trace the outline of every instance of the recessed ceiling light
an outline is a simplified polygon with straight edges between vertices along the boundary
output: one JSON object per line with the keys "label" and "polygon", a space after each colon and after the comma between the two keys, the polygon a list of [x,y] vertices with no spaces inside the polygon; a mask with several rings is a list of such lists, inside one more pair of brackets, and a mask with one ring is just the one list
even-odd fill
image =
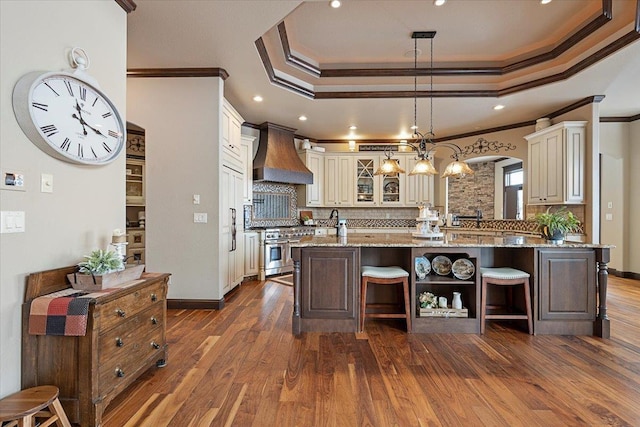
{"label": "recessed ceiling light", "polygon": [[339,8],[341,5],[341,1],[339,0],[334,0],[330,1],[330,6],[333,8]]}
{"label": "recessed ceiling light", "polygon": [[353,130],[357,130],[357,126],[353,125],[352,125],[348,127],[350,128],[348,129]]}
{"label": "recessed ceiling light", "polygon": [[308,118],[304,115],[302,115],[297,118],[301,121],[306,121],[307,119]]}
{"label": "recessed ceiling light", "polygon": [[434,5],[439,6],[441,6],[445,4],[446,0],[434,0]]}
{"label": "recessed ceiling light", "polygon": [[256,102],[262,102],[263,100],[263,98],[259,95],[257,95],[253,97],[253,100]]}
{"label": "recessed ceiling light", "polygon": [[540,3],[544,5],[547,4],[548,4],[553,0],[540,0]]}
{"label": "recessed ceiling light", "polygon": [[495,110],[501,110],[505,108],[505,106],[500,104],[493,106],[494,111]]}

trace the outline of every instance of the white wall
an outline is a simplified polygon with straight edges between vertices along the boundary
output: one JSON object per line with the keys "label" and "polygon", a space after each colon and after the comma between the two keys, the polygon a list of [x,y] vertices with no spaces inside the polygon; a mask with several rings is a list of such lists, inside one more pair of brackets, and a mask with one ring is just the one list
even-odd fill
{"label": "white wall", "polygon": [[[630,190],[629,181],[629,133],[630,127],[628,123],[600,123],[600,135],[602,159],[601,180],[601,242],[617,246],[611,252],[611,261],[609,266],[619,271],[628,271],[628,263],[624,260],[629,248],[629,200],[627,196]],[[605,219],[607,214],[611,215],[612,220]],[[611,202],[611,208],[608,207]]]}
{"label": "white wall", "polygon": [[[111,164],[100,167],[76,166],[50,157],[30,142],[19,127],[13,113],[11,99],[13,87],[21,76],[34,70],[59,71],[70,67],[66,57],[71,47],[81,46],[91,58],[90,74],[99,81],[104,92],[110,96],[124,119],[126,91],[126,12],[112,0],[89,1],[21,1],[1,0],[0,5],[0,116],[0,170],[21,170],[26,175],[26,192],[0,190],[0,206],[2,210],[24,211],[26,215],[26,233],[0,234],[0,398],[20,389],[21,308],[24,298],[26,278],[29,273],[75,264],[94,248],[106,248],[113,229],[125,227],[124,154]],[[40,176],[43,172],[53,175],[54,190],[52,194],[39,192]]]}
{"label": "white wall", "polygon": [[[127,103],[129,120],[145,128],[146,164],[146,264],[149,271],[168,272],[172,274],[168,297],[172,299],[195,299],[206,300],[221,299],[217,265],[219,260],[218,245],[218,231],[220,227],[218,215],[219,191],[219,118],[222,105],[223,82],[221,78],[207,77],[192,78],[128,78]],[[208,213],[208,222],[195,224],[192,217],[195,212]],[[194,205],[192,201],[194,194],[200,194],[200,205]]]}
{"label": "white wall", "polygon": [[629,220],[629,249],[627,254],[625,254],[625,265],[629,265],[627,271],[640,273],[640,221],[638,221],[638,214],[640,211],[640,169],[637,165],[640,164],[640,120],[636,120],[630,124],[629,141],[629,165],[636,165],[634,168],[629,167],[629,189],[627,193],[626,198],[629,202],[628,216]]}

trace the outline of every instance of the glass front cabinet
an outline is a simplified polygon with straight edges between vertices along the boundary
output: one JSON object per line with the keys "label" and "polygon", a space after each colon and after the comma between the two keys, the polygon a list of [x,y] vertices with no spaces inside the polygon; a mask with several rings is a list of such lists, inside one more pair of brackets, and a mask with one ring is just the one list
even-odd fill
{"label": "glass front cabinet", "polygon": [[[371,156],[369,157],[358,157],[354,158],[355,186],[355,195],[354,206],[404,206],[404,177],[402,174],[384,175],[373,175],[386,157],[384,156]],[[404,158],[392,158],[392,160],[397,162],[401,168],[405,169],[404,162]]]}

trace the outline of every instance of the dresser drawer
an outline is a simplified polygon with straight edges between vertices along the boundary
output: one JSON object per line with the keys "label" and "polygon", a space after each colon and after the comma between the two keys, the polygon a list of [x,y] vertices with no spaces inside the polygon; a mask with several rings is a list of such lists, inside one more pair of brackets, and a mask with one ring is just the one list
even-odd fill
{"label": "dresser drawer", "polygon": [[96,313],[99,318],[100,324],[100,332],[103,332],[113,327],[123,323],[134,316],[141,311],[149,307],[153,304],[159,301],[164,301],[166,297],[166,283],[160,282],[145,288],[133,291],[113,301],[102,304],[96,305]]}
{"label": "dresser drawer", "polygon": [[[162,301],[154,304],[149,308],[111,329],[107,332],[99,336],[99,342],[98,346],[99,356],[99,366],[109,364],[114,360],[121,360],[133,351],[137,351],[140,346],[152,346],[152,342],[144,341],[149,334],[155,334],[155,330],[163,328],[165,322],[164,315],[164,302]],[[161,341],[155,341],[156,344],[160,345],[164,342],[164,338],[161,333]]]}
{"label": "dresser drawer", "polygon": [[[103,395],[109,392],[114,388],[121,384],[128,384],[131,378],[137,377],[138,371],[150,361],[164,358],[165,352],[165,344],[163,340],[163,332],[162,328],[158,328],[150,330],[138,337],[135,342],[124,352],[113,354],[106,363],[99,365],[99,379],[98,386],[99,394]],[[151,343],[156,343],[158,348],[155,348]]]}

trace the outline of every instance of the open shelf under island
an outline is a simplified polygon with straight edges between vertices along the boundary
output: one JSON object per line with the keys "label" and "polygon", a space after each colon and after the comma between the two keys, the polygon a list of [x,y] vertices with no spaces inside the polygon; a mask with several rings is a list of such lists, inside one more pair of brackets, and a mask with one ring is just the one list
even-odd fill
{"label": "open shelf under island", "polygon": [[[389,234],[352,234],[345,238],[334,236],[303,238],[299,243],[291,243],[294,266],[294,302],[292,329],[294,334],[310,331],[333,332],[357,332],[360,291],[360,266],[365,265],[385,266],[396,265],[410,272],[411,315],[414,333],[480,333],[481,267],[511,267],[528,272],[531,277],[531,298],[535,334],[592,335],[609,338],[609,322],[606,311],[607,271],[611,246],[567,241],[561,245],[551,244],[540,238],[519,236],[497,236],[446,233],[443,241],[431,241],[413,238],[410,233]],[[418,298],[423,291],[446,297],[450,303],[454,291],[461,294],[466,317],[441,317],[421,315]],[[452,262],[462,259],[467,269],[463,275],[448,271],[416,271],[416,259],[424,257],[430,265],[438,255]],[[378,302],[397,302],[395,293],[382,289],[369,291],[366,299]],[[494,304],[504,297],[498,293],[487,293],[488,300]]]}

